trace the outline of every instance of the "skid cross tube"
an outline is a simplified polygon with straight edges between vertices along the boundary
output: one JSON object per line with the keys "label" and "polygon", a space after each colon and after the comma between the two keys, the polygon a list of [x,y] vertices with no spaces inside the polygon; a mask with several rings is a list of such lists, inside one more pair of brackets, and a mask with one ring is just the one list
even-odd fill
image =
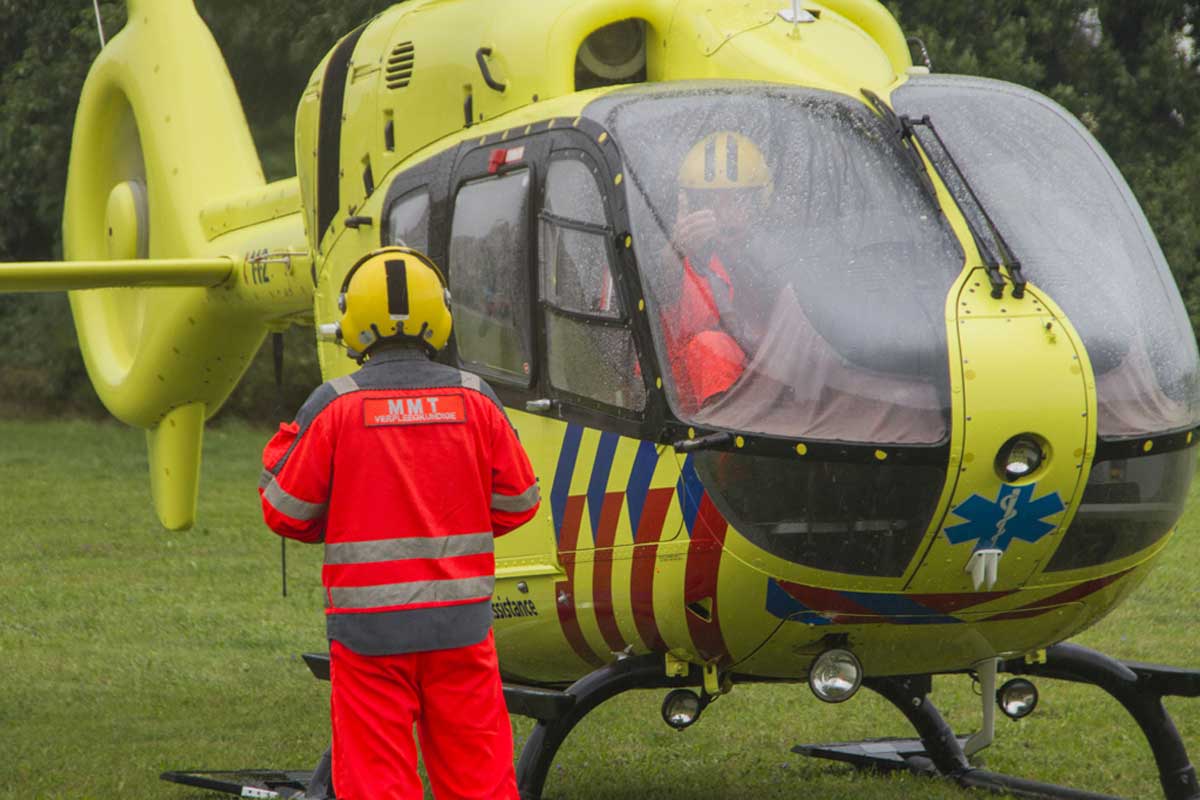
{"label": "skid cross tube", "polygon": [[[1032,663],[1020,658],[1002,662],[998,671],[1011,674],[1040,676],[1098,686],[1119,702],[1137,722],[1154,754],[1165,800],[1200,800],[1196,770],[1190,762],[1182,740],[1161,699],[1165,696],[1200,697],[1200,671],[1135,662],[1122,662],[1088,648],[1062,642],[1047,648],[1042,659]],[[847,762],[858,767],[885,770],[907,770],[915,773],[948,778],[965,787],[1005,791],[1017,797],[1062,800],[1119,800],[1111,796],[1005,775],[971,767],[963,750],[964,738],[957,737],[928,696],[933,684],[929,675],[866,678],[863,683],[897,707],[916,730],[921,740],[890,739],[823,745],[800,745],[792,749],[801,754]]]}
{"label": "skid cross tube", "polygon": [[516,771],[521,800],[539,800],[551,764],[559,748],[570,732],[587,713],[606,700],[630,689],[661,688],[697,685],[697,677],[679,678],[665,676],[663,656],[651,654],[620,659],[590,673],[567,688],[564,693],[575,698],[562,715],[551,719],[539,719],[522,750]]}
{"label": "skid cross tube", "polygon": [[[886,760],[855,754],[853,750],[843,747],[844,760],[859,766],[871,766],[884,769],[906,769],[917,774],[946,777],[966,788],[979,788],[1005,792],[1019,798],[1065,800],[1120,800],[1109,795],[1098,794],[1002,774],[972,767],[964,751],[966,737],[958,738],[928,696],[933,684],[929,675],[867,678],[864,685],[881,695],[900,710],[917,731],[923,751],[913,742],[895,741],[890,749],[899,757]],[[796,751],[819,757],[838,757],[836,750],[802,746]]]}
{"label": "skid cross tube", "polygon": [[1034,675],[1094,685],[1104,690],[1121,704],[1139,725],[1153,753],[1166,800],[1200,800],[1200,789],[1195,768],[1190,762],[1186,749],[1175,725],[1162,703],[1163,696],[1171,695],[1200,697],[1200,672],[1131,662],[1125,663],[1088,648],[1069,643],[1060,643],[1047,649],[1044,663],[1027,663],[1023,660],[1007,661],[1002,670],[1016,674]]}

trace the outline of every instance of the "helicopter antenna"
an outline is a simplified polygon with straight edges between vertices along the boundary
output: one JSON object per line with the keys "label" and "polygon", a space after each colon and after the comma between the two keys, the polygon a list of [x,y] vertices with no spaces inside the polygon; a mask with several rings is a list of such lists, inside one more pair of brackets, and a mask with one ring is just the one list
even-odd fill
{"label": "helicopter antenna", "polygon": [[925,67],[932,72],[933,70],[931,59],[924,41],[919,36],[909,36],[906,41],[911,48],[915,46],[919,49]]}
{"label": "helicopter antenna", "polygon": [[99,0],[93,0],[93,3],[100,42],[102,50],[106,45],[106,39],[99,6]]}
{"label": "helicopter antenna", "polygon": [[[283,376],[284,354],[284,336],[282,332],[276,331],[271,334],[272,341],[274,374],[276,391],[275,406],[276,417],[281,416],[283,407]],[[282,595],[285,599],[288,595],[287,583],[286,537],[280,537],[281,549],[280,553],[281,587]]]}

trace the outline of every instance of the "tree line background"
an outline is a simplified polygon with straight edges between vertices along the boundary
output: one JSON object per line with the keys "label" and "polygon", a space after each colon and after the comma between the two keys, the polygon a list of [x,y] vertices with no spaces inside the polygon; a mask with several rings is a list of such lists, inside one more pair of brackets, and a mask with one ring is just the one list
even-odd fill
{"label": "tree line background", "polygon": [[[896,0],[887,4],[908,34],[923,38],[936,72],[983,75],[1022,84],[1050,96],[1080,118],[1105,147],[1132,186],[1167,256],[1195,327],[1200,323],[1200,45],[1200,0],[1102,0]],[[0,261],[61,259],[61,216],[75,107],[88,69],[99,48],[94,9],[86,0],[0,0]],[[382,0],[342,0],[333,4],[292,0],[196,0],[198,10],[212,30],[233,75],[269,181],[294,175],[293,126],[295,106],[312,71],[337,38],[391,4]],[[0,295],[0,414],[104,416],[81,361],[65,293],[32,295]],[[284,383],[276,389],[269,339],[222,413],[263,422],[291,415],[319,379],[311,330],[294,328],[286,334]],[[124,3],[100,3],[106,35],[113,36],[125,22]]]}

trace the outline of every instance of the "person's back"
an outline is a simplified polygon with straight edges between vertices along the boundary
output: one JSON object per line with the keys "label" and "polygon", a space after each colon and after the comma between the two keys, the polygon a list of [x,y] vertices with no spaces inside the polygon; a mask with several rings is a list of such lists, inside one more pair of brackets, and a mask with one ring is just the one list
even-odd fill
{"label": "person's back", "polygon": [[[323,581],[327,589],[328,635],[362,654],[378,654],[459,646],[478,642],[490,627],[494,537],[523,522],[532,497],[503,499],[527,491],[528,486],[508,486],[505,477],[523,472],[503,445],[508,422],[492,390],[476,376],[429,360],[420,350],[401,346],[375,352],[359,372],[327,383],[315,391],[296,418],[299,458],[314,448],[332,460],[328,487],[315,472],[300,471],[288,481],[289,495],[330,498],[322,532],[293,525],[294,537],[311,542],[323,536],[326,552]],[[269,470],[273,478],[296,453],[283,452]],[[288,528],[287,513],[267,520],[277,532]]]}

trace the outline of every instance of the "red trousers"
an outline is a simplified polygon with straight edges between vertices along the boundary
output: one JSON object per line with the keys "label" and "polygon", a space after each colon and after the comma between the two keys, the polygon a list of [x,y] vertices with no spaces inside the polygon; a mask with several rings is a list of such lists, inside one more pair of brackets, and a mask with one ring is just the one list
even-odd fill
{"label": "red trousers", "polygon": [[333,736],[333,785],[339,800],[420,800],[425,796],[417,770],[417,753],[412,734],[415,723],[427,774],[436,800],[518,800],[514,769],[511,725],[503,696],[493,635],[490,631],[486,639],[475,645],[461,648],[385,656],[363,656],[331,641],[331,712]]}

